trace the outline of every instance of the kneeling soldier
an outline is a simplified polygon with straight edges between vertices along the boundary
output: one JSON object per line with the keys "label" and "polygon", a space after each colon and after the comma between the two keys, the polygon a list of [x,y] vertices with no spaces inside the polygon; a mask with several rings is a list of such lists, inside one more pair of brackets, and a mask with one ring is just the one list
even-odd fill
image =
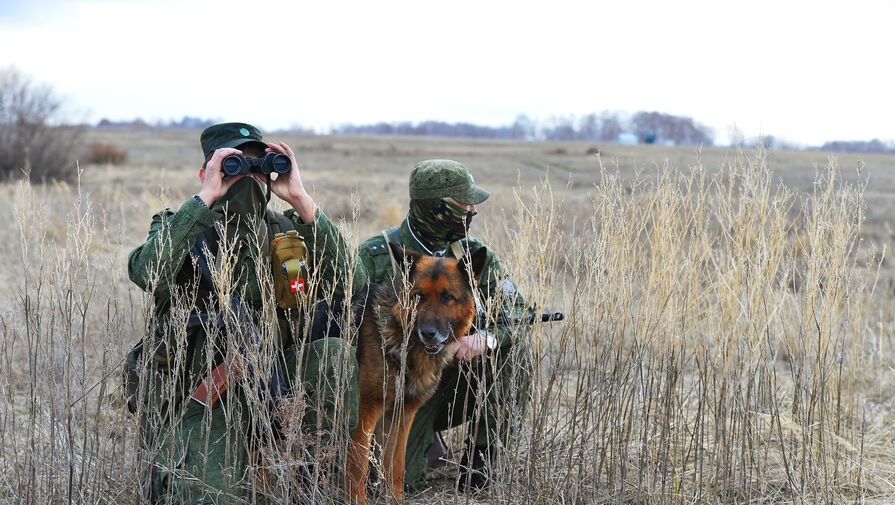
{"label": "kneeling soldier", "polygon": [[[304,344],[296,333],[298,306],[292,310],[275,307],[267,275],[269,243],[281,240],[278,234],[295,230],[304,240],[308,253],[300,267],[310,270],[288,280],[298,302],[307,288],[323,295],[342,297],[350,284],[361,287],[366,280],[362,268],[350,275],[354,253],[304,188],[293,151],[285,144],[264,143],[259,129],[244,123],[225,123],[206,128],[200,139],[206,162],[199,171],[200,189],[176,211],[167,209],[153,216],[147,240],[128,255],[129,279],[154,296],[153,329],[131,352],[124,368],[130,409],[138,414],[142,446],[148,451],[151,471],[149,496],[154,502],[220,502],[247,499],[249,455],[275,435],[275,419],[264,411],[284,390],[306,389],[309,411],[301,421],[324,439],[336,431],[350,433],[356,420],[356,391],[349,386],[354,368],[353,350],[341,340],[329,339]],[[282,214],[266,208],[271,191],[293,207]],[[274,264],[272,275],[282,274]]]}
{"label": "kneeling soldier", "polygon": [[[455,351],[456,365],[446,368],[436,394],[417,412],[408,439],[405,460],[405,487],[418,488],[423,484],[428,467],[426,453],[437,432],[470,421],[468,445],[461,462],[460,489],[481,488],[489,483],[488,469],[500,445],[506,443],[511,427],[517,424],[527,403],[531,370],[527,327],[510,327],[493,328],[493,334],[482,329],[470,335],[459,336]],[[367,240],[359,248],[358,253],[371,282],[379,283],[394,276],[396,267],[387,242],[395,243],[422,254],[460,258],[483,248],[487,250],[487,261],[477,288],[479,308],[487,313],[503,312],[516,318],[528,312],[525,301],[518,293],[497,255],[481,241],[468,235],[469,226],[479,204],[489,197],[490,193],[476,186],[465,165],[449,160],[428,160],[417,164],[410,176],[410,208],[407,216],[401,224]]]}

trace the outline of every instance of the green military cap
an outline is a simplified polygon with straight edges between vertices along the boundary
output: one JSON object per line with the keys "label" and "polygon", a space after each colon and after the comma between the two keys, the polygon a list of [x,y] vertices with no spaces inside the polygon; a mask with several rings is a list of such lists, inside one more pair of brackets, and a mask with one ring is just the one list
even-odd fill
{"label": "green military cap", "polygon": [[220,148],[235,148],[247,144],[256,144],[263,149],[267,147],[266,143],[262,141],[262,133],[257,127],[244,123],[237,123],[223,123],[214,125],[207,128],[203,131],[200,137],[201,146],[206,159],[216,150]]}
{"label": "green military cap", "polygon": [[490,196],[489,192],[474,185],[474,178],[463,164],[450,160],[428,160],[418,163],[414,168],[410,177],[410,199],[428,199],[450,197],[464,204],[480,204]]}

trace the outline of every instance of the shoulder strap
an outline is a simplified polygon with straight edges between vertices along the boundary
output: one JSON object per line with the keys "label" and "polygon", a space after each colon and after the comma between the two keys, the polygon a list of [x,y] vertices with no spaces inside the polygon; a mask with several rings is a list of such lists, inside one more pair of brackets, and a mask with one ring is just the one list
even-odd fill
{"label": "shoulder strap", "polygon": [[[389,244],[389,232],[392,230],[396,230],[393,228],[389,230],[383,230],[382,235],[385,241],[385,246],[389,256],[392,268],[393,275],[397,275],[398,271],[397,263],[393,253]],[[399,239],[396,243],[400,243]]]}
{"label": "shoulder strap", "polygon": [[279,216],[277,216],[276,212],[266,207],[265,212],[265,219],[267,223],[274,233],[278,233],[282,232],[279,221]]}
{"label": "shoulder strap", "polygon": [[459,240],[451,243],[449,247],[453,254],[455,259],[459,260],[463,258],[464,252],[463,248]]}
{"label": "shoulder strap", "polygon": [[273,238],[276,233],[281,233],[281,229],[275,212],[268,208],[265,208],[265,219],[267,231],[267,242],[264,248],[265,253],[270,250],[270,245],[273,241]]}
{"label": "shoulder strap", "polygon": [[396,244],[402,244],[402,241],[399,235],[398,231],[398,227],[392,227],[383,231],[383,234],[388,233],[387,242],[392,242]]}
{"label": "shoulder strap", "polygon": [[267,226],[267,241],[266,246],[264,249],[265,255],[270,249],[270,245],[273,240],[274,235],[278,233],[284,233],[287,231],[296,229],[291,221],[281,213],[274,211],[266,207],[264,220]]}
{"label": "shoulder strap", "polygon": [[214,256],[217,252],[217,243],[216,234],[213,228],[209,228],[198,235],[193,248],[191,251],[196,257],[196,262],[200,270],[200,284],[204,285],[215,298],[217,297],[217,291],[214,284],[211,273],[206,252]]}

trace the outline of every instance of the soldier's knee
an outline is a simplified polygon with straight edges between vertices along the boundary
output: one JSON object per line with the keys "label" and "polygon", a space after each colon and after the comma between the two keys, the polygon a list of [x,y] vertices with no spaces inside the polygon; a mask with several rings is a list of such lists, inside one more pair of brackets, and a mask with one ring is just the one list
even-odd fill
{"label": "soldier's knee", "polygon": [[303,351],[303,365],[302,374],[304,386],[316,408],[325,412],[327,416],[336,417],[339,412],[347,416],[348,425],[353,428],[357,422],[357,383],[356,374],[357,366],[354,348],[343,339],[337,338],[324,338],[305,344]]}
{"label": "soldier's knee", "polygon": [[340,338],[324,338],[307,343],[305,351],[306,355],[311,358],[334,360],[342,360],[355,361],[355,356],[354,348],[344,339]]}

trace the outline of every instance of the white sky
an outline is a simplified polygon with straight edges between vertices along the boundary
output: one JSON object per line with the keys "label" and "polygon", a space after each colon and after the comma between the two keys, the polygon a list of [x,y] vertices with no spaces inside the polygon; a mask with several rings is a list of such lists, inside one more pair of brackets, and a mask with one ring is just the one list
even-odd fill
{"label": "white sky", "polygon": [[687,116],[715,128],[721,141],[734,123],[749,136],[762,133],[812,145],[835,139],[895,139],[895,63],[895,0],[809,1],[764,0],[742,1],[493,1],[276,1],[268,2],[141,0],[0,0],[0,67],[13,64],[37,80],[50,83],[83,119],[178,119],[185,115],[252,122],[267,130],[299,124],[320,129],[346,122],[445,120],[506,125],[521,113],[543,120],[552,115],[583,114],[607,109],[624,111],[653,110]]}

